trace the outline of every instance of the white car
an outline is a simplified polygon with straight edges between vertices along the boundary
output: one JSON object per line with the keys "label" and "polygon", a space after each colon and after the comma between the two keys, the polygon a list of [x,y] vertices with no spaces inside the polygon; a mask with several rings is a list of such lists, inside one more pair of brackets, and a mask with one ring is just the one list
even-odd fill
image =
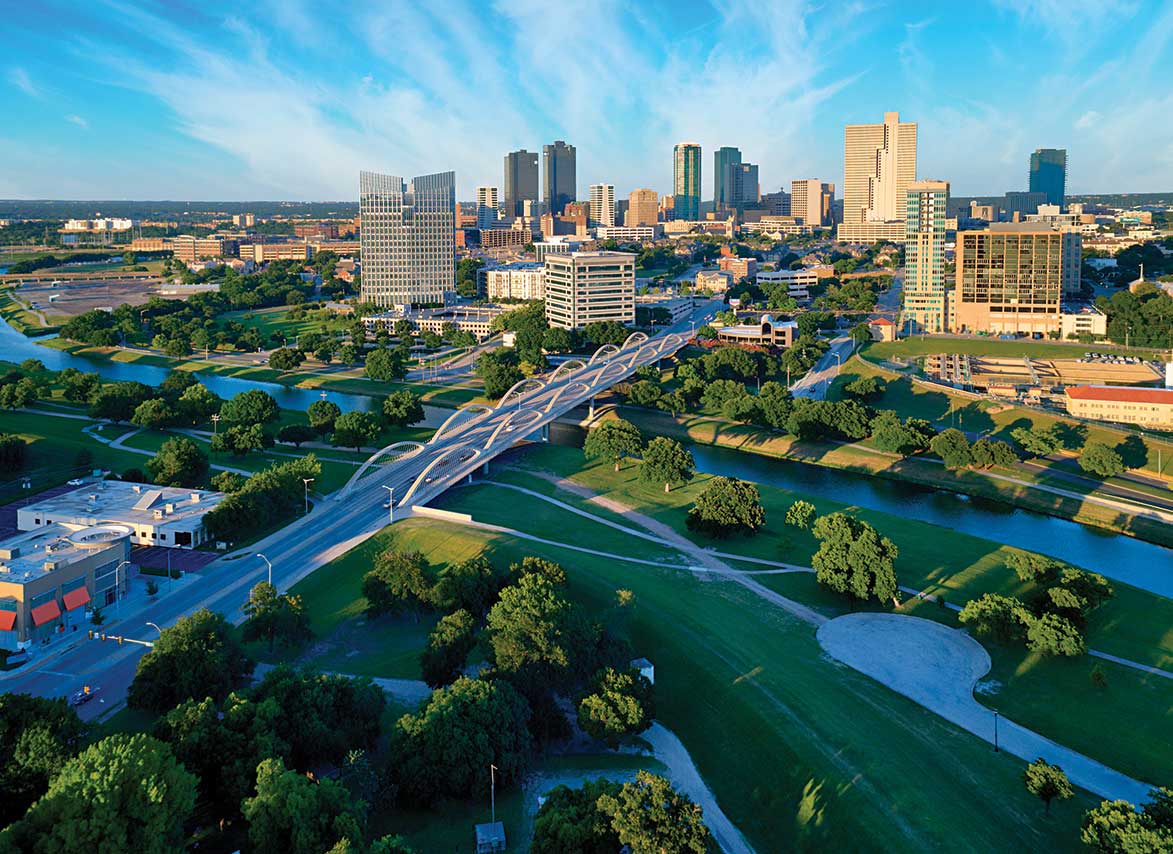
{"label": "white car", "polygon": [[82,479],[74,478],[67,481],[67,485],[72,486],[81,486],[85,483]]}

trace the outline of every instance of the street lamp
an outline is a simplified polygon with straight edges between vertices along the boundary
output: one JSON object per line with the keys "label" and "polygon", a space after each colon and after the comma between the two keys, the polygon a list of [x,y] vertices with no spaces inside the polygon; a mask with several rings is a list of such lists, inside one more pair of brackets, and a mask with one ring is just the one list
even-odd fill
{"label": "street lamp", "polygon": [[119,578],[118,574],[122,567],[129,565],[132,562],[128,560],[124,560],[116,566],[115,572],[116,580],[115,578],[116,586],[115,592],[116,594],[116,612],[119,617],[120,615],[120,604],[122,596],[122,592],[119,583]]}
{"label": "street lamp", "polygon": [[305,490],[305,515],[308,515],[308,487],[309,483],[314,482],[315,478],[303,478],[303,483]]}
{"label": "street lamp", "polygon": [[162,634],[162,629],[155,623],[147,620],[146,625],[150,626],[156,629],[159,632],[160,638]]}
{"label": "street lamp", "polygon": [[994,752],[999,752],[998,727],[999,712],[997,710],[993,710],[994,724]]}
{"label": "street lamp", "polygon": [[268,558],[261,553],[257,553],[256,556],[262,559],[266,563],[268,570],[268,582],[271,586],[272,582],[272,565]]}
{"label": "street lamp", "polygon": [[388,506],[389,514],[389,524],[393,522],[393,499],[394,491],[392,486],[382,485],[384,489],[388,490],[389,494]]}

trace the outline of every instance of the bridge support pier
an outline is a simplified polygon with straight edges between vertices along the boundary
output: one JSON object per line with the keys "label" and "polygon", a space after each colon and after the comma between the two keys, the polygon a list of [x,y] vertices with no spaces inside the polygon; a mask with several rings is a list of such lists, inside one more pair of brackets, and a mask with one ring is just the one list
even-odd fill
{"label": "bridge support pier", "polygon": [[549,442],[549,424],[544,424],[541,429],[541,441],[545,442]]}
{"label": "bridge support pier", "polygon": [[589,403],[589,411],[588,415],[589,419],[593,419],[595,416],[595,397],[591,396]]}
{"label": "bridge support pier", "polygon": [[473,474],[470,472],[467,477],[467,482],[470,486],[473,482]]}
{"label": "bridge support pier", "polygon": [[[483,465],[483,475],[488,476],[489,474],[489,462],[490,461],[486,460]],[[469,476],[470,483],[471,481],[471,473]]]}

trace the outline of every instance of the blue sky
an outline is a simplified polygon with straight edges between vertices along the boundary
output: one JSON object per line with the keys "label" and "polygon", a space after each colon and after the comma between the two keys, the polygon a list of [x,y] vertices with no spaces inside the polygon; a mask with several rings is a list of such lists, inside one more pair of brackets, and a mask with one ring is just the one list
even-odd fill
{"label": "blue sky", "polygon": [[723,0],[631,3],[536,0],[340,3],[264,0],[247,3],[40,1],[7,4],[0,36],[0,198],[355,199],[360,168],[405,175],[455,169],[460,199],[470,199],[479,184],[501,185],[503,153],[563,138],[577,146],[580,199],[593,181],[614,182],[621,197],[637,185],[670,191],[672,144],[686,139],[704,146],[704,196],[711,195],[712,149],[738,145],[746,161],[759,163],[763,192],[811,176],[841,184],[844,123],[878,121],[887,109],[919,123],[918,175],[952,181],[954,195],[992,194],[1025,187],[1028,156],[1035,147],[1067,147],[1070,193],[1173,190],[1173,3],[1057,0],[956,3]]}

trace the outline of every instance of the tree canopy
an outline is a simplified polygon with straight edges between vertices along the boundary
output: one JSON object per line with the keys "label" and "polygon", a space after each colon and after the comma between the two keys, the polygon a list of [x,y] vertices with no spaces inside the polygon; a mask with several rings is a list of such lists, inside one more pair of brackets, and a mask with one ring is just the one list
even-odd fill
{"label": "tree canopy", "polygon": [[644,450],[638,475],[642,481],[653,483],[663,483],[665,492],[669,491],[671,484],[687,482],[692,479],[695,473],[695,461],[691,452],[675,440],[663,436],[653,438]]}
{"label": "tree canopy", "polygon": [[700,531],[715,537],[725,537],[734,533],[753,534],[765,526],[765,514],[757,487],[751,483],[728,477],[718,477],[711,481],[698,496],[687,517],[687,524],[690,530]]}
{"label": "tree canopy", "polygon": [[157,452],[145,465],[153,483],[173,487],[192,487],[204,483],[209,467],[208,457],[193,440],[184,436],[179,436],[164,441]]}
{"label": "tree canopy", "polygon": [[894,565],[898,552],[896,545],[867,522],[843,513],[834,513],[817,518],[811,529],[821,545],[811,559],[818,582],[839,593],[846,593],[861,601],[874,598],[882,602],[894,601],[898,588]]}
{"label": "tree canopy", "polygon": [[629,456],[638,456],[643,448],[643,438],[638,428],[629,422],[622,419],[612,419],[601,423],[590,429],[584,442],[584,453],[587,459],[605,459],[613,463],[615,471],[619,471],[620,464],[623,458]]}
{"label": "tree canopy", "polygon": [[677,792],[665,778],[640,770],[635,781],[623,784],[618,794],[601,793],[597,802],[599,811],[608,817],[622,844],[629,845],[636,854],[652,854],[666,852],[705,854],[708,850],[711,840],[709,832],[703,821],[702,809],[686,796]]}

